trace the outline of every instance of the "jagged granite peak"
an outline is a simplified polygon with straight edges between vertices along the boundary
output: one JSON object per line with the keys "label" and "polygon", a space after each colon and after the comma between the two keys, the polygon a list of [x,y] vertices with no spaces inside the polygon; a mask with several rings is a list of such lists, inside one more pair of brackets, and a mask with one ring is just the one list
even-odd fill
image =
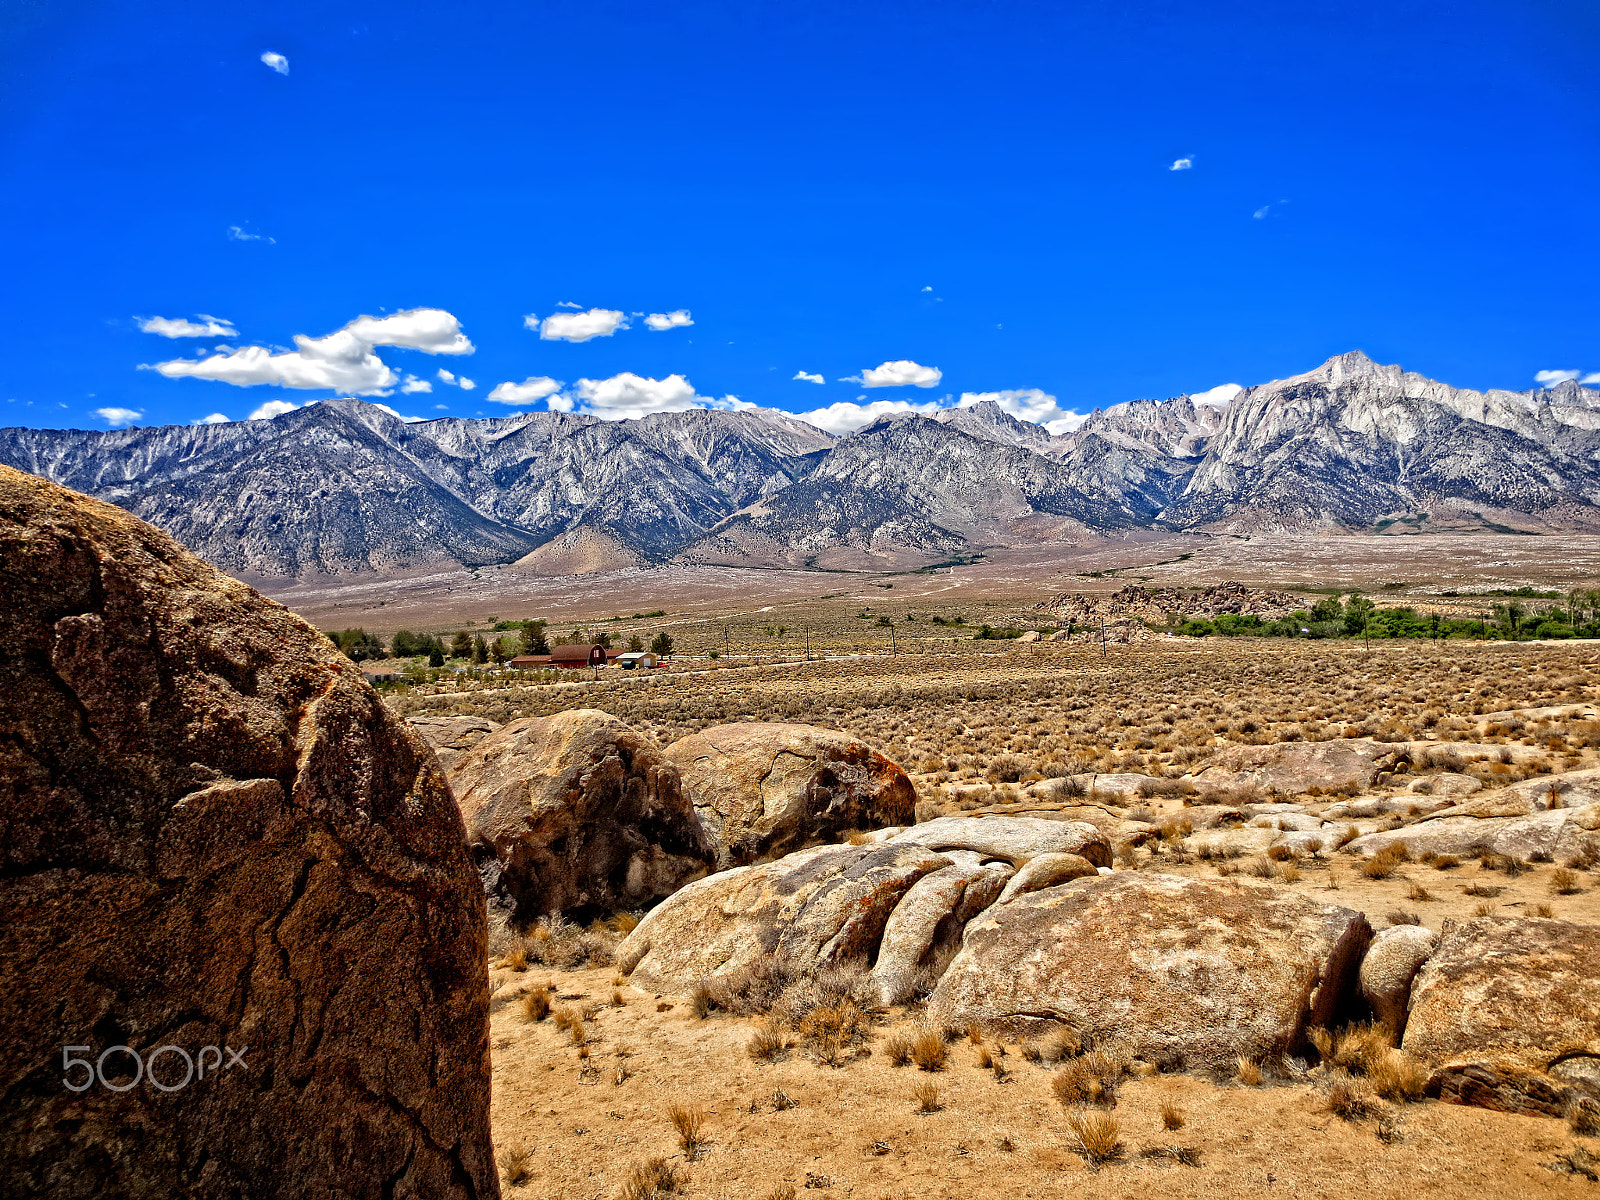
{"label": "jagged granite peak", "polygon": [[1054,439],[1042,426],[1021,420],[1006,411],[993,400],[984,400],[973,404],[942,409],[930,414],[933,419],[978,438],[1022,447],[1046,454],[1052,452]]}
{"label": "jagged granite peak", "polygon": [[1483,392],[1460,389],[1374,361],[1358,351],[1334,357],[1311,372],[1248,388],[1234,399],[1181,496],[1160,518],[1174,527],[1211,527],[1231,532],[1369,528],[1386,523],[1442,528],[1600,529],[1600,472],[1595,462],[1600,436],[1592,423],[1600,413],[1599,396],[1588,389]]}
{"label": "jagged granite peak", "polygon": [[1077,430],[1055,439],[1067,446],[1074,446],[1096,435],[1126,450],[1143,450],[1173,458],[1188,459],[1201,457],[1209,440],[1221,426],[1225,405],[1196,404],[1189,395],[1162,401],[1141,399],[1095,411]]}

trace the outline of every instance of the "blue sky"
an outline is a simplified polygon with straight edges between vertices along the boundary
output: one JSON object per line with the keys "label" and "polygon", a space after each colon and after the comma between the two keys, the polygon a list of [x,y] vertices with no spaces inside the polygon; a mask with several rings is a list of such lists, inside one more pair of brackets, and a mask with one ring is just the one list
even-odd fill
{"label": "blue sky", "polygon": [[[1552,2],[1204,3],[709,3],[126,5],[0,1],[0,394],[4,423],[76,427],[193,422],[359,391],[410,416],[507,414],[491,394],[612,415],[694,403],[757,404],[799,412],[874,401],[945,402],[992,392],[1034,419],[1297,373],[1352,347],[1461,386],[1529,388],[1540,371],[1597,373],[1600,19],[1594,6]],[[167,337],[140,329],[154,317],[207,329],[202,337]],[[206,368],[140,368],[224,356]],[[422,309],[402,321],[349,323]]]}

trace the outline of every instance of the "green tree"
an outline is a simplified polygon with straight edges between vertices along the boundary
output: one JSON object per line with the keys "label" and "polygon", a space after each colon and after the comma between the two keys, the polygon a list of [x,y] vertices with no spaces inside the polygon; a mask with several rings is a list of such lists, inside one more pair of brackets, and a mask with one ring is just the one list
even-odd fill
{"label": "green tree", "polygon": [[519,653],[529,655],[542,655],[550,653],[546,632],[546,622],[540,618],[524,622],[519,633]]}
{"label": "green tree", "polygon": [[385,650],[381,639],[361,628],[351,628],[326,635],[350,660],[358,662],[385,657]]}
{"label": "green tree", "polygon": [[450,657],[458,659],[470,658],[472,653],[472,641],[470,636],[464,631],[455,634],[452,640],[450,650]]}
{"label": "green tree", "polygon": [[476,664],[482,665],[488,661],[489,654],[487,643],[481,634],[474,637],[472,645],[472,661]]}
{"label": "green tree", "polygon": [[489,645],[489,654],[496,666],[502,665],[512,655],[508,653],[507,638],[497,638]]}
{"label": "green tree", "polygon": [[671,635],[665,631],[661,631],[653,638],[650,647],[652,651],[663,657],[669,656],[673,653],[674,641]]}
{"label": "green tree", "polygon": [[641,652],[644,648],[644,644],[642,639],[637,633],[630,636],[628,643],[628,650],[631,652]]}
{"label": "green tree", "polygon": [[1369,619],[1375,608],[1373,602],[1353,592],[1346,600],[1344,608],[1344,622],[1345,632],[1351,636],[1361,636],[1367,629]]}
{"label": "green tree", "polygon": [[439,668],[444,666],[444,655],[440,643],[435,641],[434,645],[430,648],[428,660],[428,666],[431,668]]}

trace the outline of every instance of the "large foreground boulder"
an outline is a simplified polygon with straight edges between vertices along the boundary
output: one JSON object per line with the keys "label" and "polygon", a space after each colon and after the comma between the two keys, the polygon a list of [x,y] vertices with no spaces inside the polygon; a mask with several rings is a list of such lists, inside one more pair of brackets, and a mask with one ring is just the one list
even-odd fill
{"label": "large foreground boulder", "polygon": [[1362,995],[1372,1010],[1375,1019],[1388,1030],[1397,1045],[1405,1027],[1414,978],[1438,945],[1438,934],[1422,926],[1405,924],[1390,927],[1376,935],[1361,964],[1359,978]]}
{"label": "large foreground boulder", "polygon": [[599,710],[579,709],[547,717],[518,719],[482,739],[459,759],[451,776],[496,922],[525,923],[537,916],[585,907],[613,910],[645,906],[706,872],[716,860],[713,847],[682,788],[678,771],[647,738],[616,718]]}
{"label": "large foreground boulder", "polygon": [[1372,855],[1395,843],[1402,841],[1414,856],[1430,852],[1466,857],[1486,852],[1527,859],[1539,854],[1561,861],[1580,853],[1600,829],[1600,803],[1580,808],[1559,808],[1521,817],[1483,817],[1440,815],[1398,829],[1370,833],[1352,840],[1343,849],[1346,854]]}
{"label": "large foreground boulder", "polygon": [[1358,912],[1312,902],[1285,889],[1233,881],[1208,881],[1128,872],[1080,880],[1017,897],[990,909],[967,926],[963,946],[932,995],[929,1011],[941,1023],[974,1024],[1010,1036],[1037,1037],[1065,1024],[1098,1041],[1115,1041],[1150,1061],[1180,1060],[1197,1067],[1300,1048],[1308,1026],[1330,1024],[1352,1000],[1358,967],[1372,933],[1366,918]]}
{"label": "large foreground boulder", "polygon": [[855,962],[866,965],[876,953],[892,911],[917,882],[938,869],[951,866],[953,861],[918,844],[889,844],[816,847],[794,853],[777,861],[730,869],[688,885],[651,910],[616,951],[616,965],[642,985],[681,992],[704,980],[728,979],[769,959],[780,962],[794,972],[814,972],[836,963]]}
{"label": "large foreground boulder", "polygon": [[872,982],[880,1003],[891,1005],[905,1003],[925,988],[929,991],[958,949],[967,921],[997,901],[1015,872],[1008,864],[986,861],[982,855],[960,850],[945,852],[952,864],[925,875],[910,888],[888,917],[872,970]]}
{"label": "large foreground boulder", "polygon": [[1463,922],[1446,920],[1436,949],[1415,980],[1402,1048],[1438,1066],[1429,1088],[1448,1099],[1509,1110],[1560,1114],[1561,1106],[1548,1096],[1563,1094],[1562,1065],[1581,1059],[1600,1060],[1600,928],[1544,919],[1481,918]]}
{"label": "large foreground boulder", "polygon": [[718,869],[781,855],[817,840],[834,841],[841,832],[909,823],[913,819],[917,795],[904,769],[859,740],[842,733],[803,724],[745,722],[712,727],[674,742],[663,753],[682,772],[683,786],[716,846]]}
{"label": "large foreground boulder", "polygon": [[0,1195],[58,1197],[494,1197],[498,1192],[490,1140],[484,904],[453,802],[433,757],[324,637],[283,608],[209,567],[165,535],[116,508],[0,466],[0,893]]}

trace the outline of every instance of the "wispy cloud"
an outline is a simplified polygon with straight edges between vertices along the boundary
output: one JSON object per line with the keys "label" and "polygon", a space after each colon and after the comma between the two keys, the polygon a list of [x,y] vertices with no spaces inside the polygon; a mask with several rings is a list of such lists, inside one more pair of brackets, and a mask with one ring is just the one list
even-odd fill
{"label": "wispy cloud", "polygon": [[442,368],[437,371],[437,378],[446,383],[467,391],[473,390],[477,385],[473,380],[464,376],[458,376]]}
{"label": "wispy cloud", "polygon": [[1193,161],[1191,157],[1184,156],[1174,160],[1170,166],[1168,171],[1181,171],[1193,169]]}
{"label": "wispy cloud", "polygon": [[260,54],[260,61],[272,70],[281,75],[286,76],[290,73],[289,60],[283,54],[268,50]]}
{"label": "wispy cloud", "polygon": [[419,416],[405,415],[393,408],[385,404],[375,402],[374,406],[404,422],[409,423],[418,423],[427,419]]}
{"label": "wispy cloud", "polygon": [[922,287],[921,291],[924,293],[930,293],[934,291],[933,286],[930,285]]}
{"label": "wispy cloud", "polygon": [[294,411],[301,406],[291,401],[283,399],[275,399],[264,403],[252,411],[249,415],[248,420],[258,420],[271,419],[283,414]]}
{"label": "wispy cloud", "polygon": [[197,420],[192,424],[201,425],[211,425],[227,423],[231,423],[231,419],[224,414],[220,413],[213,413]]}
{"label": "wispy cloud", "polygon": [[93,415],[105,421],[113,429],[131,425],[143,416],[143,411],[114,406],[94,409]]}
{"label": "wispy cloud", "polygon": [[231,225],[228,229],[228,239],[243,242],[256,242],[261,241],[270,244],[275,244],[274,238],[248,232],[238,225]]}
{"label": "wispy cloud", "polygon": [[558,392],[563,385],[560,381],[547,377],[529,377],[520,384],[510,381],[503,382],[492,389],[487,398],[491,401],[511,405],[528,405],[544,399]]}
{"label": "wispy cloud", "polygon": [[1245,389],[1236,383],[1226,383],[1204,391],[1191,394],[1190,399],[1195,405],[1225,406],[1229,404]]}
{"label": "wispy cloud", "polygon": [[869,388],[899,386],[912,386],[927,388],[935,387],[942,378],[942,371],[938,368],[924,366],[910,360],[885,361],[878,367],[863,370],[860,377],[861,385]]}
{"label": "wispy cloud", "polygon": [[1535,381],[1547,389],[1567,381],[1576,381],[1584,385],[1600,383],[1600,372],[1585,373],[1576,369],[1557,370],[1557,369],[1537,371]]}
{"label": "wispy cloud", "polygon": [[645,323],[652,331],[663,331],[678,327],[690,326],[694,324],[688,310],[676,310],[668,313],[652,313],[645,317]]}
{"label": "wispy cloud", "polygon": [[400,391],[407,394],[422,393],[431,393],[433,389],[430,382],[411,375],[407,375],[404,382],[401,386]]}
{"label": "wispy cloud", "polygon": [[296,351],[275,354],[263,346],[249,346],[197,360],[178,359],[155,364],[154,369],[168,378],[192,377],[219,381],[241,386],[271,385],[300,389],[326,389],[350,395],[382,395],[399,383],[401,378],[374,353],[377,346],[413,349],[432,354],[465,355],[476,349],[461,331],[458,319],[440,309],[415,309],[379,318],[362,315],[336,332],[320,338],[295,335]]}
{"label": "wispy cloud", "polygon": [[581,311],[584,307],[578,303],[567,301],[556,303],[555,307]]}
{"label": "wispy cloud", "polygon": [[629,328],[625,314],[621,311],[596,308],[582,312],[553,314],[542,320],[534,313],[524,316],[524,327],[537,331],[542,340],[562,340],[572,342],[585,342],[596,337],[611,336],[620,329]]}
{"label": "wispy cloud", "polygon": [[198,321],[191,321],[181,318],[168,318],[157,316],[146,318],[134,317],[140,331],[173,339],[188,337],[213,337],[233,338],[239,336],[231,321],[197,313]]}
{"label": "wispy cloud", "polygon": [[804,381],[820,385],[825,384],[825,379],[820,373],[812,374],[800,369],[793,378],[794,381]]}

